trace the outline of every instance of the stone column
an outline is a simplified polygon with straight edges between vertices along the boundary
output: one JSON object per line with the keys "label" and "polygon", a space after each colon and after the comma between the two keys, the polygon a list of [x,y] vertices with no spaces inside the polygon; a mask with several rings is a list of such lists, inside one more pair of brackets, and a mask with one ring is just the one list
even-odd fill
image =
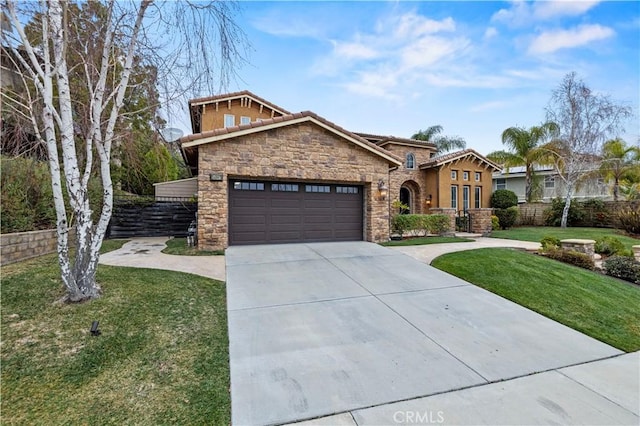
{"label": "stone column", "polygon": [[456,229],[456,210],[452,208],[429,208],[429,214],[441,214],[449,216],[450,222],[450,230],[446,233],[454,234]]}
{"label": "stone column", "polygon": [[595,253],[594,249],[595,245],[595,240],[583,239],[565,239],[560,241],[562,250],[573,251],[586,254],[593,259]]}
{"label": "stone column", "polygon": [[470,217],[471,223],[471,227],[470,232],[475,233],[479,233],[485,235],[491,234],[492,228],[491,216],[493,210],[490,208],[481,208],[479,209],[471,209],[467,210]]}

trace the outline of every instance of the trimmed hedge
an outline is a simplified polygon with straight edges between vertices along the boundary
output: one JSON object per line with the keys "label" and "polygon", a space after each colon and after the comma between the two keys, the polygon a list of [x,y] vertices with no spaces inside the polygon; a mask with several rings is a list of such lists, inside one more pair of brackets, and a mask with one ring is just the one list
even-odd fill
{"label": "trimmed hedge", "polygon": [[498,218],[500,227],[502,229],[507,229],[513,226],[518,218],[519,210],[517,206],[513,206],[505,209],[495,209],[495,214]]}
{"label": "trimmed hedge", "polygon": [[429,234],[439,234],[448,231],[450,228],[450,220],[447,215],[437,214],[430,215],[408,214],[398,214],[393,217],[391,225],[393,232],[397,232],[401,235],[406,232],[415,231],[423,236]]}
{"label": "trimmed hedge", "polygon": [[602,255],[609,256],[616,254],[620,254],[625,253],[626,249],[623,243],[618,239],[614,237],[610,236],[604,236],[596,240],[594,248],[595,252]]}
{"label": "trimmed hedge", "polygon": [[573,265],[579,267],[590,270],[595,270],[595,264],[592,258],[586,254],[574,251],[560,249],[549,248],[545,252],[549,258]]}
{"label": "trimmed hedge", "polygon": [[506,209],[513,206],[517,206],[518,202],[517,195],[512,191],[504,189],[500,189],[493,192],[491,196],[490,202],[492,207],[496,209]]}

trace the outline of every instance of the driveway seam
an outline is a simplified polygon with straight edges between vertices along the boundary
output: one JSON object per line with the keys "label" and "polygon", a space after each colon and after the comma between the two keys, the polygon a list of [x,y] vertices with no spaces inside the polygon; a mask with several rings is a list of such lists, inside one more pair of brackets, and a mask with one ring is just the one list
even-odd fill
{"label": "driveway seam", "polygon": [[[330,264],[339,270],[373,296],[377,300],[397,315],[412,327],[447,353],[488,383],[488,379],[455,355],[431,337],[401,314],[378,297],[378,295],[373,293],[365,287],[356,279],[348,273],[332,262],[332,259],[326,257],[319,253],[317,254],[326,259]],[[397,292],[394,294],[399,294],[420,291],[422,290]],[[455,287],[464,287],[469,284],[463,284]],[[450,287],[443,287],[441,289],[452,288]],[[376,256],[368,256],[372,258]],[[314,251],[313,248],[310,249]]]}

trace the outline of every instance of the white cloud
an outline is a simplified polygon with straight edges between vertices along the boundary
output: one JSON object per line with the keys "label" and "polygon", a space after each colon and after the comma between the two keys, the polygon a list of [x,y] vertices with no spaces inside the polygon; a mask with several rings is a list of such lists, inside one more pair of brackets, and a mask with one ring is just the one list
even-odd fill
{"label": "white cloud", "polygon": [[485,31],[483,38],[486,40],[496,37],[499,34],[497,29],[494,27],[488,27]]}
{"label": "white cloud", "polygon": [[542,21],[557,18],[571,16],[581,16],[601,2],[601,0],[555,0],[530,2],[519,0],[511,1],[510,7],[501,9],[492,16],[491,21],[504,23],[512,27],[518,27],[529,26],[534,21]]}
{"label": "white cloud", "polygon": [[551,53],[561,49],[579,47],[595,41],[601,40],[612,37],[616,34],[611,28],[595,24],[596,25],[582,25],[573,29],[549,31],[539,34],[531,43],[528,50],[530,54],[540,54]]}
{"label": "white cloud", "polygon": [[573,0],[558,0],[554,1],[537,1],[534,5],[534,13],[537,19],[545,19],[564,16],[578,16],[583,14],[598,4],[601,0],[581,0],[577,1]]}
{"label": "white cloud", "polygon": [[372,59],[379,56],[379,52],[372,48],[358,41],[352,42],[347,42],[333,41],[334,47],[334,54],[339,57],[347,59]]}

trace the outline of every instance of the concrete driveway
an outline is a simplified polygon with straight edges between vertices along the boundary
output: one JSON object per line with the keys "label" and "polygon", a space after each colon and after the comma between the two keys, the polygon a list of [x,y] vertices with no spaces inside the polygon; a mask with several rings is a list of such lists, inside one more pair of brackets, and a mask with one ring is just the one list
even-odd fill
{"label": "concrete driveway", "polygon": [[[639,358],[625,358],[620,376],[628,376],[608,397],[589,389],[558,369],[618,355],[622,352],[401,253],[371,243],[355,242],[230,247],[226,252],[226,264],[231,375],[232,421],[235,425],[279,424],[329,416],[309,424],[415,424],[417,418],[435,423],[537,423],[638,424],[638,414],[614,399],[619,396],[630,406],[637,393],[637,380],[628,378]],[[495,417],[501,404],[511,408],[511,416]],[[460,411],[461,401],[476,401],[477,408]],[[508,404],[509,395],[518,397]],[[433,405],[430,398],[440,398]],[[631,392],[631,397],[618,395]]]}

